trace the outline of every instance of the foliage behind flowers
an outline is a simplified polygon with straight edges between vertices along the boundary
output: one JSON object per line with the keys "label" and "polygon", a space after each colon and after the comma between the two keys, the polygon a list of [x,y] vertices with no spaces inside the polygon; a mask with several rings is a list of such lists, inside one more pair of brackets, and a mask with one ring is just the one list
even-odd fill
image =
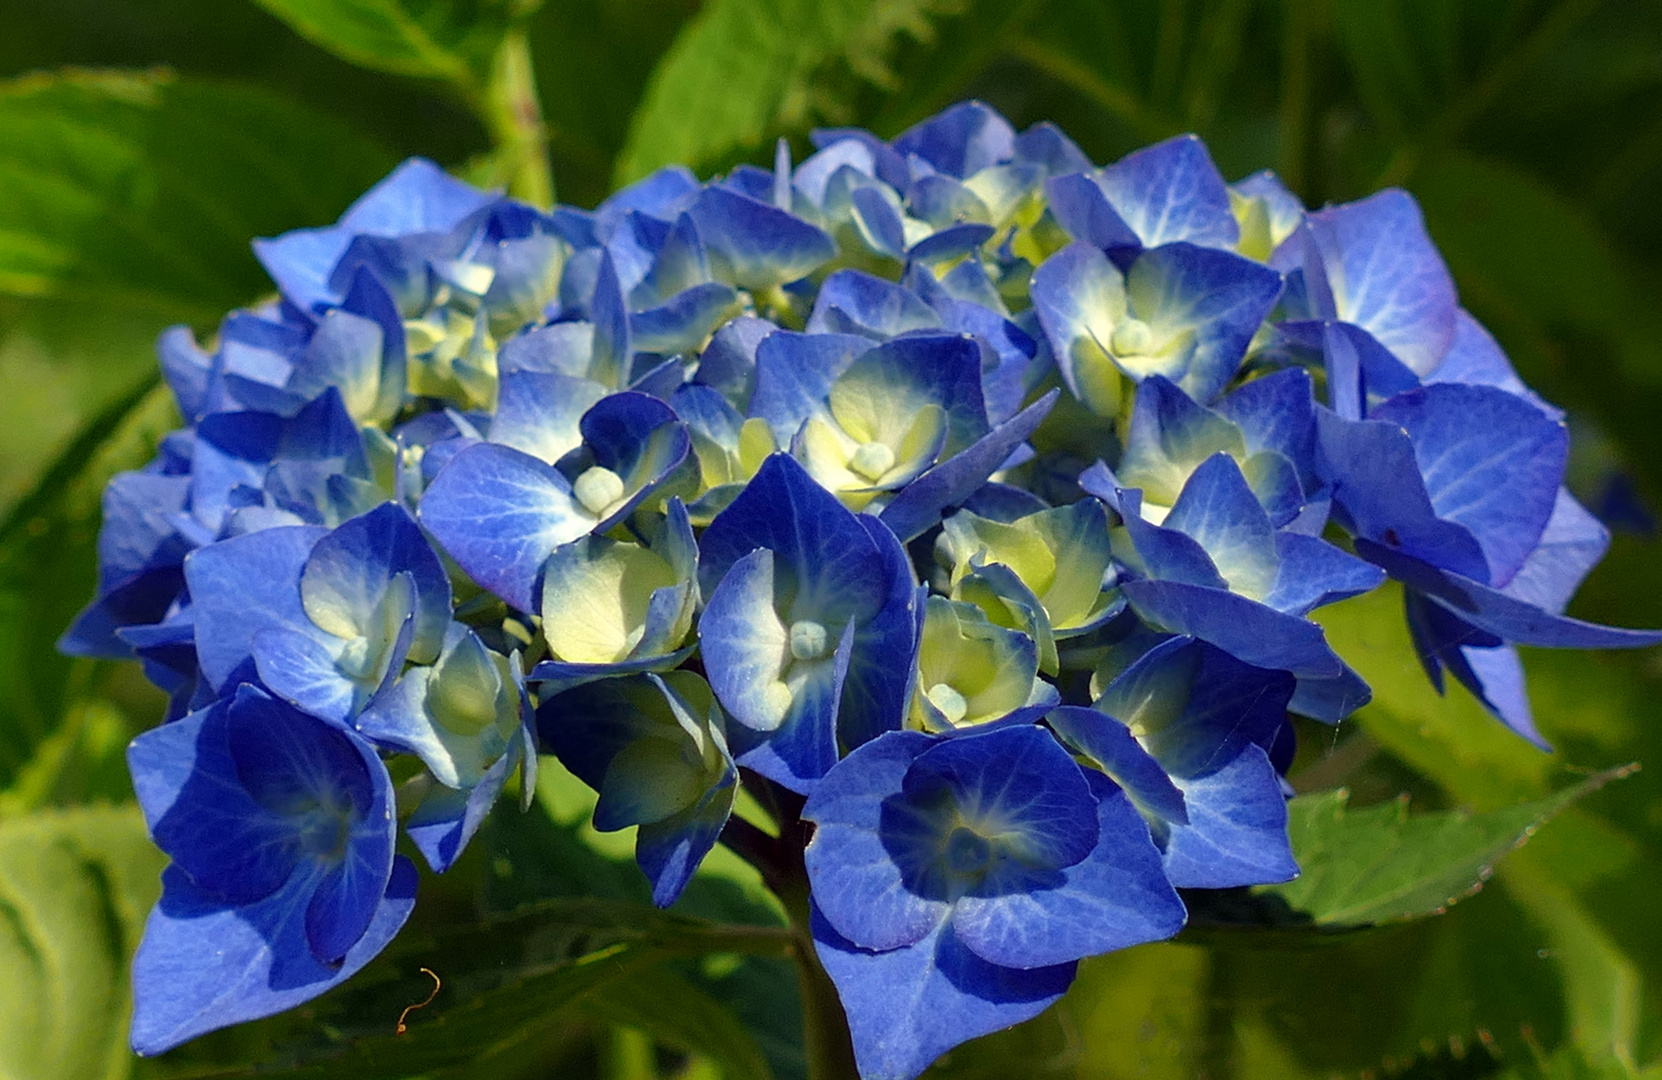
{"label": "foliage behind flowers", "polygon": [[[1532,394],[1458,296],[1412,198],[1398,189],[1311,212],[1270,172],[1227,185],[1198,138],[1177,136],[1099,169],[1054,125],[1018,132],[989,106],[967,101],[886,142],[860,129],[822,129],[800,164],[781,140],[772,170],[744,165],[708,183],[668,165],[584,212],[483,193],[419,158],[404,163],[331,225],[255,242],[278,298],[228,315],[206,347],[182,327],[162,335],[161,366],[188,426],[106,491],[97,597],[63,638],[70,653],[136,660],[171,697],[168,722],[134,740],[128,761],[151,835],[172,861],[134,962],[134,1049],[157,1054],[210,1030],[294,1007],[349,978],[389,943],[412,909],[417,871],[394,847],[401,828],[433,872],[452,867],[513,781],[529,806],[540,749],[595,789],[595,829],[637,828],[634,854],[660,908],[673,904],[718,841],[751,861],[791,914],[808,983],[830,976],[863,1077],[910,1078],[963,1041],[1035,1016],[1064,993],[1081,958],[1172,936],[1217,893],[1297,878],[1284,775],[1296,752],[1296,717],[1337,725],[1371,696],[1310,612],[1398,581],[1418,659],[1439,690],[1451,676],[1513,732],[1538,744],[1516,645],[1621,649],[1662,639],[1565,617],[1568,599],[1608,546],[1607,530],[1563,486],[1569,444],[1561,412]],[[832,1030],[810,1068],[828,1069],[845,1037]],[[741,792],[768,809],[760,822],[732,816]]]}

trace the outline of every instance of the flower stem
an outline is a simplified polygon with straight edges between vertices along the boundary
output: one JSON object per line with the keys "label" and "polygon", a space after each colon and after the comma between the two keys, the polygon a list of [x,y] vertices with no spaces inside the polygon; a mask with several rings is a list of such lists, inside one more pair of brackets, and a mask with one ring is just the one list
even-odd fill
{"label": "flower stem", "polygon": [[745,781],[758,791],[757,798],[773,812],[780,830],[777,839],[738,817],[731,818],[721,833],[721,841],[755,867],[781,902],[789,918],[803,1007],[803,1038],[808,1080],[859,1080],[846,1018],[838,993],[818,959],[810,929],[810,891],[803,854],[812,827],[800,818],[802,798],[750,774]]}
{"label": "flower stem", "polygon": [[498,50],[480,112],[491,135],[502,176],[506,179],[509,194],[544,209],[554,205],[555,189],[548,149],[548,133],[542,117],[528,37],[522,27],[509,30]]}

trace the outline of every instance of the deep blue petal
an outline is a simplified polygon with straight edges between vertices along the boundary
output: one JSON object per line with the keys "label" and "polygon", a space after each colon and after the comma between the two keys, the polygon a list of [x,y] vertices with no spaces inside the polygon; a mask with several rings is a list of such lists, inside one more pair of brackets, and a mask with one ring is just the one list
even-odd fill
{"label": "deep blue petal", "polygon": [[1075,977],[1075,963],[1026,970],[992,965],[965,948],[945,924],[911,946],[884,952],[864,950],[845,939],[814,908],[810,922],[819,959],[837,987],[846,1012],[860,1075],[868,1080],[912,1080],[942,1054],[963,1042],[1036,1016],[1062,995]]}
{"label": "deep blue petal", "polygon": [[1165,848],[1165,871],[1173,885],[1182,888],[1222,888],[1282,882],[1297,876],[1299,869],[1293,857],[1287,833],[1287,810],[1279,776],[1262,747],[1249,744],[1221,768],[1181,782],[1190,817],[1187,825],[1171,825]]}
{"label": "deep blue petal", "polygon": [[176,867],[163,872],[163,896],[151,913],[133,963],[134,1012],[130,1043],[138,1055],[158,1054],[206,1032],[285,1011],[350,978],[386,946],[412,912],[418,875],[409,860],[397,857],[369,927],[336,966],[317,962],[305,940],[304,911],[312,891],[312,880],[298,875],[284,889],[250,906],[229,905],[201,891]]}

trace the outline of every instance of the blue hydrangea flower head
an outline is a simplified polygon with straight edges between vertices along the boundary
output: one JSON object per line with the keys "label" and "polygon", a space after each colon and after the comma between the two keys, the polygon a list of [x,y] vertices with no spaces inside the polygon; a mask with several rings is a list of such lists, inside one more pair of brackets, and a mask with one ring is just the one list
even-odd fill
{"label": "blue hydrangea flower head", "polygon": [[374,750],[357,735],[306,715],[247,684],[212,706],[137,737],[128,753],[136,791],[154,840],[173,859],[134,962],[134,1050],[144,1054],[160,1052],[206,1031],[281,1011],[316,996],[351,975],[385,946],[412,910],[414,869],[393,851],[395,828],[391,780]]}

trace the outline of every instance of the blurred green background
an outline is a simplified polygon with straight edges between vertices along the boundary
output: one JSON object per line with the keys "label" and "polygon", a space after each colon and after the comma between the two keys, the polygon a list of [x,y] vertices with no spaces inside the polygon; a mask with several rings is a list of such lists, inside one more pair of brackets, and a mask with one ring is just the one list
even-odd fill
{"label": "blurred green background", "polygon": [[[1652,506],[1662,505],[1662,4],[1654,0],[382,0],[23,0],[0,8],[0,1079],[217,1075],[584,1077],[796,1077],[794,982],[766,943],[712,944],[694,961],[635,926],[628,935],[573,896],[641,897],[624,838],[601,841],[585,828],[581,793],[556,775],[529,816],[502,813],[452,876],[426,882],[416,921],[390,953],[346,988],[298,1014],[211,1037],[156,1062],[135,1063],[125,1051],[125,962],[155,888],[156,860],[132,811],[121,750],[161,709],[134,667],[58,658],[52,643],[92,590],[98,493],[110,472],[142,463],[174,418],[154,387],[154,337],[173,322],[211,335],[221,313],[269,291],[247,239],[330,220],[404,155],[425,154],[475,180],[536,197],[546,153],[560,200],[582,206],[667,161],[707,174],[770,157],[781,134],[803,155],[811,126],[860,124],[888,137],[958,98],[982,97],[1018,125],[1054,119],[1099,163],[1176,132],[1199,132],[1229,179],[1271,166],[1313,207],[1399,184],[1417,195],[1469,308],[1494,331],[1529,384],[1575,415],[1576,478],[1586,496],[1619,471]],[[1293,780],[1302,791],[1349,785],[1355,805],[1409,794],[1413,810],[1504,808],[1632,760],[1648,766],[1568,809],[1498,867],[1495,881],[1446,915],[1343,935],[1206,930],[1088,963],[1074,992],[1038,1021],[962,1048],[937,1068],[953,1077],[1662,1077],[1662,655],[1528,654],[1538,724],[1559,751],[1545,756],[1508,734],[1459,690],[1440,700],[1425,685],[1400,629],[1400,600],[1390,591],[1331,609],[1329,635],[1376,689],[1376,702],[1339,730],[1309,731]],[[1662,625],[1662,567],[1657,540],[1622,534],[1571,613],[1621,625]],[[769,924],[774,914],[731,860],[702,878],[684,907],[693,915]],[[402,1043],[390,1039],[397,1010],[428,992],[416,966],[472,955],[497,965],[450,984]],[[632,974],[584,989],[560,965],[615,941]],[[516,924],[479,923],[542,903]]]}

